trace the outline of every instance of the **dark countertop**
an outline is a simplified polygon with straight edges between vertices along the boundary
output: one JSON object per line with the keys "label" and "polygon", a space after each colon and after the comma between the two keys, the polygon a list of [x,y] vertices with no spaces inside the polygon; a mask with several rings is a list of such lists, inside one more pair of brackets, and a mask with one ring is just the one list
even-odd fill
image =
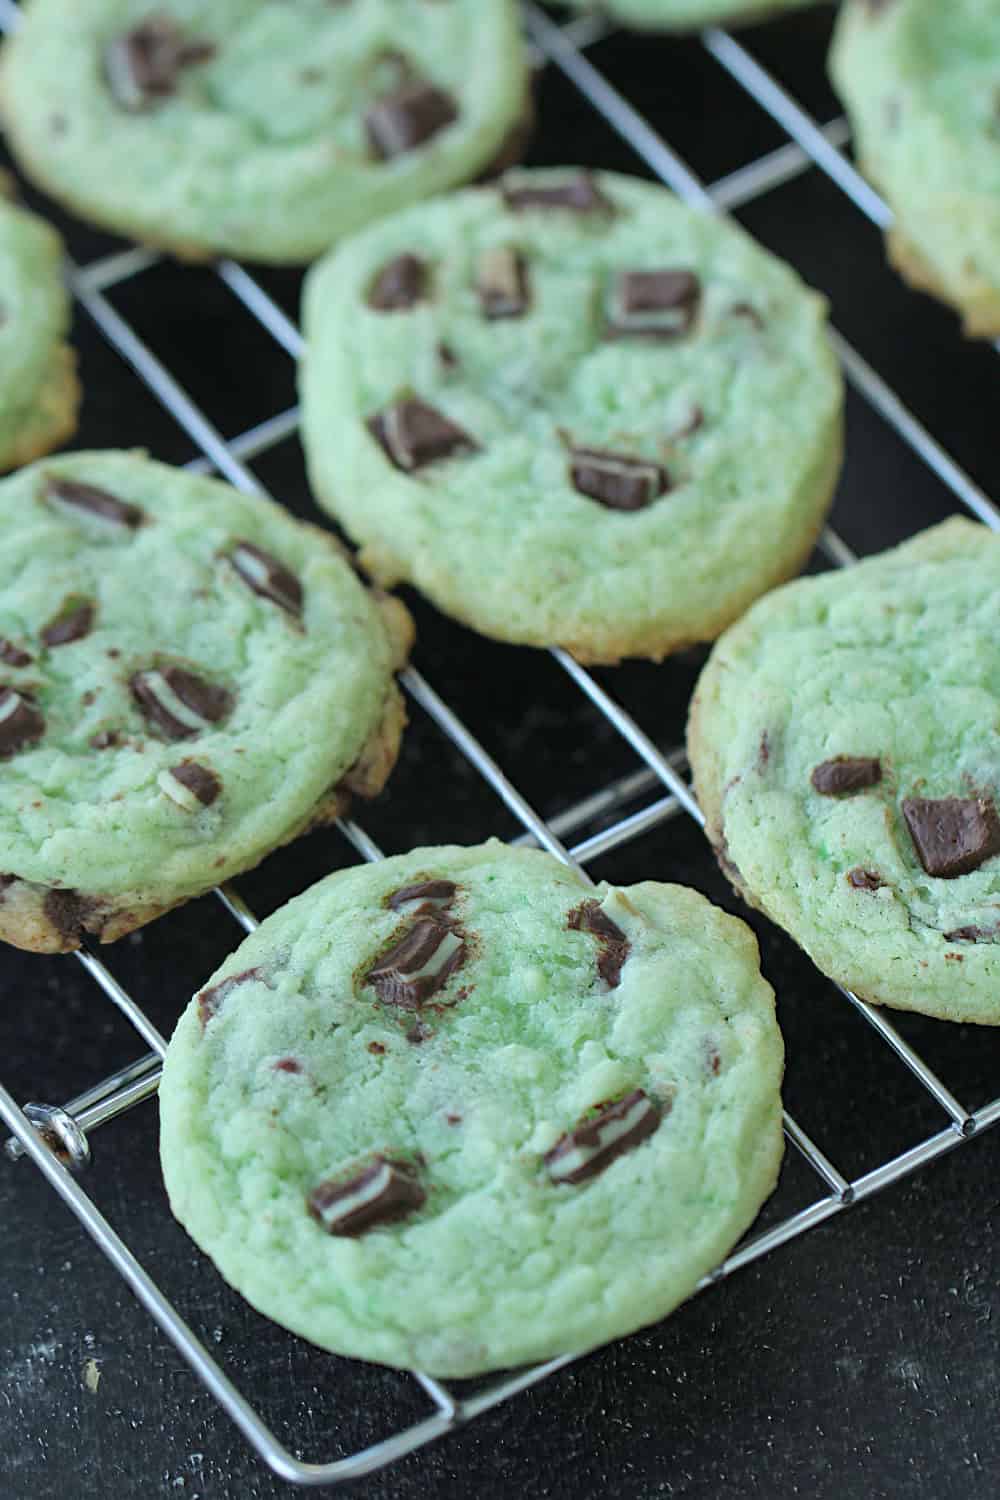
{"label": "dark countertop", "polygon": [[[993,1230],[1000,1135],[989,1134],[711,1288],[666,1321],[581,1361],[476,1423],[350,1489],[367,1500],[481,1496],[718,1500],[992,1498],[1000,1467]],[[14,1500],[264,1499],[293,1493],[267,1472],[31,1166],[0,1161],[5,1317],[0,1327],[0,1492]],[[311,1461],[344,1454],[426,1413],[404,1376],[323,1355],[250,1313],[168,1216],[156,1163],[154,1103],[93,1134],[95,1162],[83,1180],[105,1213],[283,1439]],[[963,343],[953,315],[903,287],[884,266],[880,237],[836,188],[814,170],[759,199],[738,218],[832,298],[835,322],[987,491],[1000,476],[993,399],[1000,370],[993,348]],[[542,813],[549,816],[638,765],[634,755],[547,655],[483,642],[414,600],[420,634],[416,663]],[[945,1126],[947,1119],[859,1016],[772,927],[754,918],[788,1046],[787,1106],[847,1176],[865,1172]],[[159,264],[110,294],[228,437],[294,402],[293,369],[210,270]],[[61,1102],[144,1050],[74,962],[5,952],[0,981],[0,1078],[18,1098]],[[784,136],[695,43],[616,36],[596,45],[589,55],[709,181],[784,143]],[[361,820],[388,852],[420,842],[516,834],[511,814],[417,707],[391,789]],[[948,491],[856,396],[848,405],[848,457],[832,520],[851,546],[874,551],[959,508]],[[191,992],[236,940],[230,921],[210,898],[167,917],[104,955],[165,1031]],[[165,460],[188,462],[194,446],[79,312],[75,333],[87,395],[79,445],[143,445]],[[534,161],[578,161],[642,172],[642,164],[551,67],[542,78]],[[593,874],[622,882],[649,876],[687,881],[741,915],[690,821],[676,819],[592,863]],[[1000,1093],[996,1033],[902,1016],[899,1027],[970,1110]],[[824,6],[746,34],[754,50],[823,121],[838,113],[821,68],[831,16]],[[662,746],[677,745],[701,654],[691,652],[658,668],[635,664],[597,675]],[[332,830],[311,836],[238,883],[259,915],[354,856]],[[289,439],[253,466],[262,481],[295,510],[310,515],[297,444]],[[816,1181],[791,1154],[764,1222],[776,1223],[817,1196]],[[113,248],[106,238],[73,225],[69,244],[80,262]],[[294,313],[299,277],[266,271],[260,281]]]}

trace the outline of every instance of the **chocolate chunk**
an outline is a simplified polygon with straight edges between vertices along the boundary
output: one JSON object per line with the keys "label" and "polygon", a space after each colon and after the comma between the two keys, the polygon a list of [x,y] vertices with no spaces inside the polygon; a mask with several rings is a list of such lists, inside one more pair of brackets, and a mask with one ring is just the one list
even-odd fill
{"label": "chocolate chunk", "polygon": [[89,739],[89,745],[96,750],[101,750],[113,747],[117,745],[119,740],[119,736],[117,732],[112,730],[104,730],[96,733]]}
{"label": "chocolate chunk", "polygon": [[285,611],[297,618],[301,617],[303,602],[303,591],[299,579],[283,564],[265,551],[249,541],[241,540],[236,543],[228,558],[236,572],[255,593],[269,599]]}
{"label": "chocolate chunk", "polygon": [[857,867],[848,872],[846,878],[849,884],[857,889],[874,892],[886,884],[876,872]]}
{"label": "chocolate chunk", "polygon": [[150,669],[134,673],[128,682],[134,697],[147,720],[170,740],[179,740],[191,737],[209,728],[227,715],[233,706],[233,697],[227,690],[179,667],[170,666],[162,669]]}
{"label": "chocolate chunk", "polygon": [[33,659],[30,654],[22,650],[6,638],[0,638],[0,660],[13,667],[18,668],[30,665]]}
{"label": "chocolate chunk", "polygon": [[372,1041],[367,1044],[367,1051],[376,1056],[385,1054],[386,1050],[385,1046],[381,1043],[377,1041]]}
{"label": "chocolate chunk", "polygon": [[571,453],[570,476],[574,489],[610,509],[625,511],[635,511],[643,508],[671,488],[671,482],[667,470],[653,462],[596,449],[572,448]]}
{"label": "chocolate chunk", "polygon": [[23,749],[39,740],[45,732],[45,718],[31,698],[8,686],[0,686],[0,760],[8,759]]}
{"label": "chocolate chunk", "polygon": [[301,1074],[303,1070],[301,1062],[293,1057],[289,1056],[278,1059],[272,1066],[275,1071],[283,1072],[295,1075]]}
{"label": "chocolate chunk", "polygon": [[598,939],[600,947],[597,963],[598,973],[610,988],[618,987],[621,970],[630,953],[630,942],[622,930],[606,914],[595,899],[584,902],[568,914],[567,925],[571,930],[580,930],[588,932]]}
{"label": "chocolate chunk", "polygon": [[217,798],[222,788],[221,780],[210,768],[193,761],[188,760],[161,773],[157,780],[163,791],[186,810],[197,811],[201,807],[211,805]]}
{"label": "chocolate chunk", "polygon": [[851,794],[868,788],[880,782],[882,774],[879,758],[839,756],[817,765],[811,773],[811,784],[818,793],[828,796]]}
{"label": "chocolate chunk", "polygon": [[92,628],[95,615],[95,606],[89,601],[70,601],[60,612],[41,632],[41,640],[46,647],[52,648],[79,640],[88,635]]}
{"label": "chocolate chunk", "polygon": [[216,50],[213,44],[196,40],[187,40],[175,21],[167,15],[151,15],[131,30],[111,41],[105,50],[104,59],[106,79],[116,103],[129,112],[138,112],[151,107],[174,93],[181,69],[212,59]]}
{"label": "chocolate chunk", "polygon": [[525,184],[519,187],[519,177],[503,179],[501,190],[506,207],[515,212],[538,210],[563,210],[580,215],[613,212],[613,206],[597,187],[589,173],[582,172],[560,183],[543,185]]}
{"label": "chocolate chunk", "polygon": [[405,1040],[412,1045],[419,1045],[430,1038],[433,1034],[432,1029],[423,1022],[418,1020],[412,1024],[405,1034]]}
{"label": "chocolate chunk", "polygon": [[413,80],[375,101],[365,114],[364,121],[369,142],[375,155],[381,159],[392,159],[417,147],[457,120],[458,112],[456,102],[450,94],[428,83]]}
{"label": "chocolate chunk", "polygon": [[458,368],[459,360],[452,346],[442,340],[436,347],[437,357],[443,369],[450,372]]}
{"label": "chocolate chunk", "polygon": [[442,909],[447,908],[453,901],[457,892],[455,883],[447,880],[433,879],[399,888],[388,895],[385,903],[391,910],[399,910],[413,904],[423,909],[437,908]]}
{"label": "chocolate chunk", "polygon": [[977,926],[964,926],[942,934],[946,942],[996,942],[998,934],[997,929],[988,930]]}
{"label": "chocolate chunk", "polygon": [[144,511],[136,505],[122,501],[105,491],[90,485],[73,481],[49,478],[46,490],[46,500],[61,509],[67,508],[72,512],[83,513],[117,527],[128,529],[137,529],[146,519]]}
{"label": "chocolate chunk", "polygon": [[595,1106],[596,1112],[585,1117],[571,1130],[563,1135],[543,1158],[551,1178],[557,1183],[578,1184],[600,1173],[617,1157],[649,1137],[661,1124],[662,1112],[641,1088],[616,1101]]}
{"label": "chocolate chunk", "polygon": [[88,921],[94,914],[96,902],[74,890],[53,888],[47,891],[43,904],[43,911],[46,918],[63,938],[78,944],[84,935]]}
{"label": "chocolate chunk", "polygon": [[1000,822],[993,801],[987,798],[964,799],[958,798],[929,799],[923,798],[905,798],[902,803],[902,811],[921,864],[930,876],[949,879],[971,872],[1000,852]]}
{"label": "chocolate chunk", "polygon": [[669,269],[657,271],[621,273],[615,281],[610,304],[607,337],[635,336],[666,340],[680,337],[689,332],[694,322],[700,304],[701,285],[697,276],[688,270]]}
{"label": "chocolate chunk", "polygon": [[348,1178],[330,1179],[319,1184],[307,1197],[308,1211],[329,1234],[340,1236],[357,1236],[372,1228],[394,1222],[422,1207],[426,1200],[426,1194],[419,1180],[417,1166],[413,1163],[376,1154],[359,1172]]}
{"label": "chocolate chunk", "polygon": [[229,977],[202,991],[197,998],[198,1012],[202,1028],[215,1016],[223,1003],[232,991],[245,983],[258,980],[266,982],[264,971],[258,966]]}
{"label": "chocolate chunk", "polygon": [[369,307],[381,312],[407,310],[424,300],[426,294],[427,268],[424,261],[410,253],[404,253],[389,261],[377,274],[368,292],[367,300]]}
{"label": "chocolate chunk", "polygon": [[484,318],[492,320],[521,317],[528,309],[530,301],[525,258],[519,252],[509,247],[494,247],[481,253],[476,261],[475,284]]}
{"label": "chocolate chunk", "polygon": [[368,971],[363,983],[372,985],[381,1001],[408,1010],[415,1010],[443,987],[450,975],[463,964],[468,953],[462,936],[451,926],[434,917],[420,917],[405,933]]}
{"label": "chocolate chunk", "polygon": [[477,445],[466,432],[433,407],[415,398],[406,398],[368,418],[367,427],[393,464],[405,472],[412,472],[445,458],[477,450]]}

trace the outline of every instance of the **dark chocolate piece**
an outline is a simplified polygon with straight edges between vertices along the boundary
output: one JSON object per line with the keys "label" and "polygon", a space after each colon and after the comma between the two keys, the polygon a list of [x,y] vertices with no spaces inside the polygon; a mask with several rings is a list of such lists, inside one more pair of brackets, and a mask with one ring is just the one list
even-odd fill
{"label": "dark chocolate piece", "polygon": [[241,539],[227,556],[234,569],[253,592],[272,601],[282,609],[297,618],[301,617],[303,602],[303,591],[299,579],[281,562],[255,544]]}
{"label": "dark chocolate piece", "polygon": [[46,918],[62,937],[78,944],[82,939],[89,919],[93,916],[97,903],[93,900],[72,889],[52,889],[47,891],[43,904],[43,911]]}
{"label": "dark chocolate piece", "polygon": [[367,301],[370,307],[380,312],[408,310],[426,298],[427,268],[425,262],[411,253],[404,253],[389,261],[377,274],[368,292]]}
{"label": "dark chocolate piece", "polygon": [[613,212],[613,206],[597,187],[589,173],[581,172],[561,183],[544,185],[534,185],[529,183],[519,186],[517,178],[504,180],[501,185],[501,191],[506,207],[515,212],[539,210],[563,210],[580,215],[597,212],[604,213]]}
{"label": "dark chocolate piece", "polygon": [[411,80],[375,101],[366,112],[364,122],[369,143],[375,155],[383,160],[395,158],[421,145],[458,119],[457,103],[450,94],[428,83]]}
{"label": "dark chocolate piece", "polygon": [[43,714],[29,697],[8,686],[0,686],[0,760],[7,759],[40,739],[45,731],[45,720]]}
{"label": "dark chocolate piece", "polygon": [[417,1164],[377,1154],[356,1174],[346,1179],[330,1179],[319,1184],[307,1197],[308,1211],[329,1234],[340,1236],[357,1236],[372,1228],[394,1222],[422,1207],[426,1200],[426,1194],[419,1180]]}
{"label": "dark chocolate piece", "polygon": [[146,520],[145,513],[139,506],[122,501],[105,491],[90,485],[74,481],[50,478],[46,490],[46,500],[58,507],[80,512],[125,529],[136,529]]}
{"label": "dark chocolate piece", "polygon": [[658,271],[621,273],[615,281],[610,302],[607,336],[615,338],[633,336],[667,340],[680,337],[689,332],[696,318],[701,298],[701,283],[694,273],[681,269],[667,269]]}
{"label": "dark chocolate piece", "polygon": [[169,774],[185,788],[193,794],[202,805],[209,806],[216,800],[222,788],[221,780],[210,768],[189,760],[170,768]]}
{"label": "dark chocolate piece", "polygon": [[509,247],[494,247],[481,253],[476,261],[475,284],[484,318],[494,320],[521,317],[527,311],[530,301],[526,262],[521,253]]}
{"label": "dark chocolate piece", "polygon": [[41,632],[41,640],[46,647],[52,648],[79,640],[87,636],[91,631],[95,615],[95,606],[89,601],[69,602],[60,612]]}
{"label": "dark chocolate piece", "polygon": [[416,398],[405,398],[368,418],[367,426],[394,466],[405,472],[413,472],[442,459],[477,450],[477,445],[465,431],[433,407]]}
{"label": "dark chocolate piece", "polygon": [[643,508],[671,488],[668,470],[653,462],[597,449],[573,448],[571,452],[570,476],[574,489],[610,509],[625,511],[635,511]]}
{"label": "dark chocolate piece", "polygon": [[848,872],[846,878],[849,884],[857,889],[874,892],[886,884],[877,873],[857,866]]}
{"label": "dark chocolate piece", "polygon": [[202,1028],[215,1016],[224,1001],[234,989],[249,981],[260,980],[266,982],[263,969],[258,966],[229,977],[202,991],[197,997],[198,1013]]}
{"label": "dark chocolate piece", "polygon": [[816,765],[811,774],[811,784],[818,793],[828,796],[851,794],[868,788],[880,782],[882,774],[879,758],[839,756]]}
{"label": "dark chocolate piece", "polygon": [[998,934],[998,929],[994,928],[990,930],[975,926],[964,926],[942,934],[946,942],[969,942],[973,943],[986,942],[996,942]]}
{"label": "dark chocolate piece", "polygon": [[391,910],[398,910],[416,902],[422,906],[443,909],[449,907],[457,892],[457,887],[454,882],[441,879],[432,879],[426,881],[399,888],[388,895],[385,903]]}
{"label": "dark chocolate piece", "polygon": [[621,970],[630,953],[630,943],[624,932],[607,915],[596,900],[587,900],[569,912],[566,925],[572,930],[586,931],[596,938],[600,946],[597,962],[598,973],[611,989],[617,987],[620,981]]}
{"label": "dark chocolate piece", "polygon": [[453,927],[434,916],[420,917],[404,934],[368,971],[363,983],[373,985],[381,1002],[414,1011],[443,987],[449,977],[466,960],[467,950],[462,937]]}
{"label": "dark chocolate piece", "polygon": [[0,660],[13,667],[18,668],[30,665],[33,659],[31,655],[18,647],[6,638],[0,638]]}
{"label": "dark chocolate piece", "polygon": [[93,749],[101,750],[113,747],[117,745],[119,741],[119,736],[117,731],[111,730],[104,730],[96,733],[89,739],[89,744]]}
{"label": "dark chocolate piece", "polygon": [[128,682],[134,697],[147,720],[169,740],[179,740],[192,737],[223,719],[233,707],[233,697],[227,690],[200,677],[184,668],[169,666],[162,669],[149,669],[134,673]]}
{"label": "dark chocolate piece", "polygon": [[129,31],[112,40],[105,49],[104,60],[106,79],[116,103],[131,113],[150,108],[174,92],[181,69],[212,59],[216,50],[213,44],[198,40],[186,40],[183,31],[169,15],[151,15]]}
{"label": "dark chocolate piece", "polygon": [[562,1136],[543,1158],[551,1178],[557,1183],[578,1184],[600,1173],[617,1157],[649,1137],[661,1124],[662,1112],[641,1089],[636,1089],[619,1100],[596,1106],[596,1113],[586,1116],[574,1127]]}
{"label": "dark chocolate piece", "polygon": [[907,798],[902,801],[902,811],[921,864],[930,876],[949,879],[971,872],[1000,852],[1000,822],[993,801],[987,798],[964,799],[951,797],[941,799]]}
{"label": "dark chocolate piece", "polygon": [[297,1059],[290,1056],[279,1058],[272,1066],[273,1070],[296,1075],[301,1074],[303,1070],[301,1062]]}
{"label": "dark chocolate piece", "polygon": [[381,1043],[373,1040],[367,1044],[367,1051],[373,1055],[384,1055],[386,1050],[385,1046]]}

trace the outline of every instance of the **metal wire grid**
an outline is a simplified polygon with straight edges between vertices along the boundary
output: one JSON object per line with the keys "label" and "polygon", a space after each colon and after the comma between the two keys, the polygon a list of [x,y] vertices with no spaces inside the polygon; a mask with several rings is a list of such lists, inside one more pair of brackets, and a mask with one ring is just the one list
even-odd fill
{"label": "metal wire grid", "polygon": [[[268,1429],[111,1227],[70,1172],[88,1161],[87,1132],[133,1107],[156,1090],[166,1040],[93,952],[74,955],[152,1050],[59,1108],[27,1105],[23,1112],[0,1084],[0,1116],[13,1133],[6,1154],[29,1157],[73,1212],[195,1372],[276,1475],[305,1486],[344,1482],[379,1468],[550,1375],[573,1357],[568,1355],[499,1379],[464,1399],[430,1376],[414,1373],[434,1408],[428,1417],[345,1458],[325,1463],[300,1462]],[[887,226],[891,212],[840,151],[849,134],[842,117],[821,126],[782,89],[744,46],[722,30],[710,29],[701,38],[708,52],[792,138],[788,143],[706,187],[584,54],[611,29],[593,16],[558,26],[531,3],[525,3],[525,24],[537,63],[557,66],[658,177],[689,202],[719,214],[749,202],[815,165],[828,174],[876,225]],[[550,820],[543,820],[424,677],[411,667],[401,678],[409,695],[463,754],[524,827],[518,842],[538,844],[585,873],[587,862],[683,812],[703,823],[685,779],[683,749],[663,753],[590,673],[559,649],[551,656],[635,752],[642,766]],[[921,1142],[850,1181],[786,1111],[785,1134],[823,1186],[811,1204],[746,1241],[700,1284],[707,1286],[910,1173],[1000,1120],[1000,1097],[969,1113],[881,1012],[844,989],[843,994],[943,1110],[947,1123]],[[227,441],[111,303],[105,293],[158,263],[158,254],[135,247],[66,270],[72,290],[101,332],[198,446],[201,454],[188,467],[221,475],[244,490],[261,488],[245,464],[295,432],[296,409],[280,412]],[[831,337],[849,382],[973,515],[1000,530],[1000,512],[857,352],[835,331]],[[302,347],[297,328],[245,268],[224,260],[215,271],[242,306],[293,359]],[[637,797],[657,790],[661,794],[596,834],[568,846],[563,841],[597,817],[615,813]],[[337,825],[356,853],[369,861],[383,856],[361,825],[345,818]],[[227,886],[215,894],[244,932],[258,923],[236,890]],[[819,544],[830,564],[847,567],[855,554],[828,528]],[[0,0],[0,28],[17,24],[17,5]]]}

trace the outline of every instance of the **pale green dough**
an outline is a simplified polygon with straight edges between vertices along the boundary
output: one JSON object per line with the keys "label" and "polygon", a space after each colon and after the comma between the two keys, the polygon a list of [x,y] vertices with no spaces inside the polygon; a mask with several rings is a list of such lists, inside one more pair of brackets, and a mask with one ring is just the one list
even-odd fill
{"label": "pale green dough", "polygon": [[[719,641],[697,686],[688,734],[697,794],[723,868],[743,894],[793,934],[823,971],[869,1000],[954,1020],[1000,1023],[1000,856],[952,879],[929,875],[920,861],[902,813],[903,798],[999,798],[1000,653],[995,625],[1000,582],[1000,538],[979,525],[956,517],[894,550],[840,572],[796,582],[762,600]],[[882,781],[850,796],[819,795],[810,782],[814,767],[837,756],[879,758]],[[867,870],[881,883],[874,890],[850,883],[849,873]]]}
{"label": "pale green dough", "polygon": [[[825,302],[733,225],[688,207],[662,188],[622,175],[594,174],[592,182],[614,211],[509,210],[498,187],[473,189],[407,210],[353,238],[310,272],[304,297],[303,436],[314,492],[362,546],[361,560],[379,580],[410,579],[441,608],[491,636],[536,645],[563,645],[583,660],[614,661],[629,655],[660,657],[691,642],[712,638],[763,591],[797,570],[822,524],[841,460],[841,377],[825,335]],[[700,306],[690,332],[670,340],[606,336],[608,297],[618,272],[685,269],[700,278]],[[417,396],[467,431],[481,451],[439,461],[411,475],[394,469],[365,422],[404,396]],[[644,509],[627,513],[607,508],[571,486],[568,442],[665,464],[674,487]],[[486,319],[474,285],[482,251],[501,247],[523,255],[531,303],[521,317]],[[367,300],[379,269],[408,251],[428,266],[430,294],[408,310],[378,311]],[[511,189],[544,188],[579,180],[578,169],[510,174]]]}
{"label": "pale green dough", "polygon": [[[32,0],[20,29],[4,49],[2,107],[10,144],[28,175],[81,216],[184,255],[203,256],[220,252],[277,263],[307,262],[341,236],[405,203],[450,186],[487,167],[527,110],[527,71],[515,0],[353,0],[348,6],[319,0],[103,0]],[[151,16],[172,18],[191,42],[214,44],[215,56],[181,69],[173,93],[134,113],[120,107],[108,87],[103,59],[108,44]],[[373,156],[364,133],[364,112],[398,83],[400,55],[413,76],[442,88],[458,101],[458,121],[386,163]]]}
{"label": "pale green dough", "polygon": [[932,291],[958,307],[969,335],[1000,334],[1000,136],[997,119],[997,81],[1000,64],[1000,6],[980,0],[895,0],[876,6],[861,0],[850,0],[842,8],[831,56],[831,74],[850,115],[858,161],[886,198],[897,220],[888,235],[890,255],[900,270],[918,287]]}
{"label": "pale green dough", "polygon": [[[27,696],[44,718],[44,731],[34,742],[11,751],[0,722],[0,935],[27,948],[74,947],[83,928],[109,939],[248,866],[344,801],[338,785],[364,752],[386,742],[382,781],[393,763],[402,717],[392,673],[405,633],[363,588],[331,538],[290,518],[271,503],[128,452],[68,454],[22,471],[0,485],[5,567],[0,596],[0,686]],[[129,685],[136,672],[180,666],[232,694],[232,710],[188,739],[168,739],[143,712]],[[283,564],[300,582],[304,597],[301,619],[252,589],[229,560],[237,542],[250,542]],[[50,480],[82,481],[142,510],[146,520],[133,530],[51,502]],[[189,759],[213,772],[220,786],[209,806],[185,799],[168,774]],[[44,628],[80,602],[93,609],[89,634],[46,646]],[[101,749],[92,742],[102,734],[115,740]]]}
{"label": "pale green dough", "polygon": [[[686,888],[651,883],[592,891],[548,854],[514,850],[495,841],[476,848],[429,848],[331,876],[274,914],[227,961],[208,984],[254,969],[259,972],[228,989],[204,1025],[197,997],[182,1016],[169,1047],[160,1088],[162,1165],[173,1211],[230,1282],[261,1311],[325,1348],[386,1363],[458,1376],[584,1349],[660,1318],[691,1292],[747,1227],[775,1182],[782,1149],[780,1089],[783,1051],[770,988],[759,974],[756,943],[746,927]],[[416,1015],[380,1002],[362,980],[373,959],[416,917],[387,909],[389,893],[427,877],[451,880],[460,888],[454,908],[474,952],[418,1016],[429,1032],[418,1045],[405,1037]],[[322,1181],[375,1151],[419,1157],[427,1202],[406,1217],[350,1238],[328,1233],[307,1213],[306,1196]],[[553,1183],[541,1158],[588,1108],[641,1087],[664,1111],[659,1128],[584,1183]],[[615,989],[599,979],[595,937],[567,927],[569,912],[595,898],[632,945]]]}
{"label": "pale green dough", "polygon": [[577,9],[598,10],[639,29],[670,31],[691,30],[717,23],[744,23],[766,19],[791,9],[800,8],[817,0],[598,0],[567,0]]}
{"label": "pale green dough", "polygon": [[3,198],[4,181],[0,178],[0,468],[14,467],[35,457],[68,438],[74,429],[79,396],[74,355],[63,341],[70,321],[70,307],[61,272],[62,245],[56,232],[40,218]]}

